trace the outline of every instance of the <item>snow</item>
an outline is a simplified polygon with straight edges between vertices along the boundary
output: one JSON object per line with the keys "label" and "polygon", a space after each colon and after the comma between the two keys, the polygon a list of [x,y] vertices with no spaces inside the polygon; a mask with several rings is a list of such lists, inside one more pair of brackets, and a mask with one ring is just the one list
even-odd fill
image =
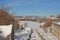
{"label": "snow", "polygon": [[60,25],[60,22],[52,22],[58,25]]}
{"label": "snow", "polygon": [[[48,30],[47,34],[46,32],[44,32],[43,28],[40,28],[40,25],[43,25],[45,23],[41,23],[30,21],[22,21],[18,22],[23,24],[26,23],[27,23],[27,27],[23,30],[22,31],[20,30],[21,31],[17,33],[16,31],[15,36],[18,36],[17,39],[18,38],[17,40],[19,39],[20,40],[27,40],[28,37],[29,39],[29,33],[30,35],[31,31],[28,32],[27,30],[33,29],[33,32],[31,36],[31,40],[41,40],[41,39],[36,31],[37,29],[38,31],[42,37],[46,40],[57,40],[57,37],[51,34],[50,32],[50,28],[47,28]],[[17,35],[17,34],[18,34],[19,35]],[[19,36],[20,35],[20,38]]]}
{"label": "snow", "polygon": [[[17,30],[14,35],[14,37],[15,35],[14,40],[18,39],[16,40],[27,40],[28,37],[30,33],[30,30],[25,29],[23,30]],[[28,29],[29,29],[29,28],[28,27]],[[17,31],[18,31],[18,32],[17,33]]]}
{"label": "snow", "polygon": [[45,40],[58,40],[58,38],[50,33],[50,28],[49,27],[47,28],[48,30],[47,34],[46,32],[44,32],[43,28],[39,28],[39,26],[37,29],[38,31],[42,36]]}
{"label": "snow", "polygon": [[32,37],[31,40],[41,40],[41,39],[35,30],[34,30],[31,36]]}
{"label": "snow", "polygon": [[60,25],[60,22],[56,22],[56,24]]}
{"label": "snow", "polygon": [[[32,37],[31,40],[36,40],[34,39],[39,40],[41,40],[38,34],[36,33],[35,28],[36,27],[40,25],[36,25],[39,23],[36,24],[36,22],[28,21],[20,21],[20,23],[24,25],[24,23],[27,23],[27,27],[24,28],[24,30],[20,30],[20,32],[15,32],[15,37],[18,37],[14,39],[17,40],[24,40],[22,39],[27,40],[27,37],[28,39],[31,32],[31,29],[33,29],[33,32],[31,36]],[[33,37],[36,36],[35,38]],[[20,36],[20,37],[19,38],[19,36]]]}
{"label": "snow", "polygon": [[31,28],[35,29],[35,28],[40,26],[40,24],[36,22],[30,21],[20,21],[20,23],[25,24],[23,23],[27,23],[27,27],[31,27]]}
{"label": "snow", "polygon": [[42,22],[41,24],[40,22],[40,25],[44,25],[45,23],[46,22]]}
{"label": "snow", "polygon": [[11,34],[12,29],[12,25],[0,25],[0,33],[1,31],[0,36],[1,36],[5,38],[10,34]]}

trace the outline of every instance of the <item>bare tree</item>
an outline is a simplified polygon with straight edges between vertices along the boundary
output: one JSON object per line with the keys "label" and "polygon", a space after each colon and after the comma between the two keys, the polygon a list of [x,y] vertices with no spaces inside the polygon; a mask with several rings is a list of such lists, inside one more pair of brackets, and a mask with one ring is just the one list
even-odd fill
{"label": "bare tree", "polygon": [[8,3],[1,3],[0,5],[0,9],[1,9],[7,12],[12,8],[8,6]]}

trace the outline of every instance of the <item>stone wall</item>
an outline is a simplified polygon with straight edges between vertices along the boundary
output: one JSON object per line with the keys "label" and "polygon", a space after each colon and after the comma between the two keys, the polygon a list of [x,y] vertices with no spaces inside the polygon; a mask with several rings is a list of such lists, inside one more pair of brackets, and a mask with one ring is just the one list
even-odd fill
{"label": "stone wall", "polygon": [[53,23],[51,27],[51,33],[59,39],[57,40],[60,40],[60,25],[55,24]]}

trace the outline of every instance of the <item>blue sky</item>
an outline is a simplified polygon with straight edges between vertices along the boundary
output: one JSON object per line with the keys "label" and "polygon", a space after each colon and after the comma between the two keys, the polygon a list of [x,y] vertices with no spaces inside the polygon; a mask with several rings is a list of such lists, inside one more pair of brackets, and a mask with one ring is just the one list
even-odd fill
{"label": "blue sky", "polygon": [[24,16],[44,16],[55,15],[60,14],[60,0],[0,0],[0,4],[5,3],[6,4],[7,2],[7,5],[11,8],[9,12],[12,13],[16,13],[13,15]]}

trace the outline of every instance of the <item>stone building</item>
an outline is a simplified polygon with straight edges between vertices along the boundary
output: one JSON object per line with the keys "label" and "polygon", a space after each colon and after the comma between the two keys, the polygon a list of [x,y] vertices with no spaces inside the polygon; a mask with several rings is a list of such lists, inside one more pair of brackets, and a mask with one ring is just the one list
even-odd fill
{"label": "stone building", "polygon": [[[11,40],[14,40],[14,30],[18,28],[19,28],[19,26],[18,21],[15,20],[13,16],[6,12],[2,10],[0,10],[0,25],[8,25],[12,24],[13,25],[12,30],[11,36]],[[0,40],[7,40],[9,39],[5,38],[0,37]]]}

